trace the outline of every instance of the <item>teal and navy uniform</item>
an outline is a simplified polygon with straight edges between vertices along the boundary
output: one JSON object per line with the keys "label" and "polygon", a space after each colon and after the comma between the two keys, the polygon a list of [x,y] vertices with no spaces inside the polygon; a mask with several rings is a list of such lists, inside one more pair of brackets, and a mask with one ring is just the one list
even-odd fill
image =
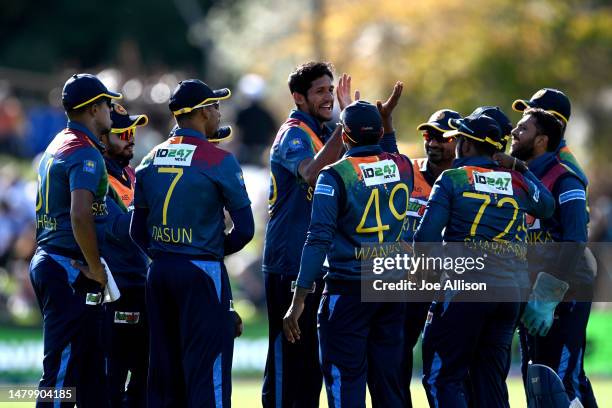
{"label": "teal and navy uniform", "polygon": [[[105,162],[109,178],[109,192],[107,199],[108,218],[105,239],[101,246],[101,253],[112,273],[122,296],[116,301],[104,305],[104,337],[106,358],[106,372],[108,380],[111,407],[140,407],[146,405],[146,387],[149,352],[148,327],[145,304],[145,281],[149,262],[146,256],[129,237],[129,227],[133,206],[133,191],[135,180],[134,170],[128,166],[124,167],[116,161],[105,157]],[[121,183],[121,190],[116,184]],[[126,385],[129,373],[129,383]]]}
{"label": "teal and navy uniform", "polygon": [[594,273],[589,265],[584,250],[588,239],[587,226],[589,221],[587,199],[587,181],[585,175],[576,167],[559,160],[559,152],[546,153],[529,162],[529,168],[552,193],[556,203],[555,211],[552,217],[545,219],[529,219],[529,267],[532,278],[540,271],[547,272],[568,283],[570,288],[564,300],[557,306],[553,325],[546,336],[529,336],[524,328],[520,326],[521,345],[524,379],[529,361],[546,365],[554,369],[563,381],[570,400],[578,398],[585,407],[590,408],[597,406],[592,388],[584,370],[584,357],[586,345],[586,329],[590,313],[591,305],[590,299],[593,292]]}
{"label": "teal and navy uniform", "polygon": [[301,341],[291,345],[284,337],[282,330],[282,319],[292,300],[291,284],[299,272],[299,262],[310,220],[313,196],[313,189],[298,173],[300,163],[306,159],[313,159],[331,135],[331,129],[318,123],[310,114],[294,109],[278,132],[271,148],[270,155],[271,178],[269,200],[269,221],[267,226],[263,258],[263,266],[269,327],[269,344],[262,393],[263,407],[293,406],[318,407],[322,379],[318,356],[318,341],[316,331],[316,313],[323,285],[318,285],[315,293],[307,298],[304,312],[301,319],[302,332]]}
{"label": "teal and navy uniform", "polygon": [[146,284],[146,296],[151,338],[148,385],[148,407],[187,406],[229,406],[231,391],[231,372],[234,332],[234,314],[231,303],[231,290],[223,259],[225,255],[224,208],[230,212],[250,207],[242,172],[234,156],[210,143],[203,134],[191,129],[178,128],[167,141],[155,147],[143,160],[136,172],[135,211],[147,209],[146,226],[149,244],[147,251],[152,257]]}
{"label": "teal and navy uniform", "polygon": [[[86,190],[92,193],[94,201],[92,210],[99,228],[98,243],[103,239],[104,222],[107,216],[106,199],[108,180],[101,151],[102,147],[97,137],[81,124],[74,122],[68,122],[67,128],[57,134],[45,151],[40,162],[38,173],[39,186],[36,204],[36,238],[38,247],[30,266],[30,277],[43,317],[44,347],[43,372],[39,387],[76,387],[78,406],[106,406],[104,395],[104,369],[100,331],[102,307],[95,301],[86,302],[87,293],[99,294],[102,290],[98,283],[87,278],[71,265],[71,260],[85,261],[74,237],[70,219],[71,191]],[[71,406],[75,403],[64,403],[60,406]],[[37,406],[46,406],[40,402]]]}
{"label": "teal and navy uniform", "polygon": [[321,266],[326,256],[329,261],[329,271],[325,277],[325,290],[318,315],[321,361],[330,406],[361,407],[365,402],[365,388],[368,381],[374,406],[401,407],[405,400],[401,369],[403,320],[405,304],[401,303],[362,303],[360,290],[362,254],[362,243],[380,243],[400,241],[408,202],[413,186],[412,166],[408,158],[396,153],[386,153],[378,146],[369,145],[351,148],[339,162],[322,169],[315,188],[311,222],[303,251],[297,285],[308,289],[322,274]]}
{"label": "teal and navy uniform", "polygon": [[[479,406],[503,407],[509,405],[505,380],[509,369],[510,349],[513,333],[519,314],[520,288],[526,285],[527,261],[520,251],[503,251],[488,257],[487,267],[482,271],[460,276],[465,281],[486,282],[488,298],[497,294],[509,302],[456,302],[464,295],[460,292],[447,291],[440,294],[445,301],[433,303],[423,337],[424,384],[430,405],[438,407],[467,407],[468,391],[465,387],[468,372],[475,402]],[[415,242],[464,242],[470,247],[481,248],[474,251],[481,255],[494,242],[500,245],[507,243],[509,248],[525,246],[526,229],[524,223],[525,213],[548,217],[554,209],[553,198],[536,177],[528,171],[523,174],[499,167],[491,159],[483,157],[455,159],[452,169],[444,171],[434,185],[424,216],[414,238]]]}

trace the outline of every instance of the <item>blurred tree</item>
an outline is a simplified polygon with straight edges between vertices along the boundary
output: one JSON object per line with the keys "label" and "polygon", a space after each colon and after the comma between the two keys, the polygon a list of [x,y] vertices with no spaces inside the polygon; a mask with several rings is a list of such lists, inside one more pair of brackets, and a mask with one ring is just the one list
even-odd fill
{"label": "blurred tree", "polygon": [[[216,18],[210,23],[215,36],[224,47],[215,49],[216,58],[226,68],[260,73],[277,87],[278,104],[290,102],[284,82],[294,64],[315,58],[319,49],[326,51],[325,57],[336,64],[338,72],[349,72],[366,99],[383,98],[398,78],[406,83],[406,88],[396,115],[399,134],[416,138],[415,126],[439,108],[450,107],[466,115],[479,105],[497,105],[510,114],[512,100],[519,98],[528,98],[540,87],[556,87],[562,89],[571,97],[578,118],[580,109],[585,110],[594,134],[610,134],[610,124],[597,119],[597,109],[612,110],[612,102],[605,108],[600,102],[602,88],[611,86],[610,67],[612,63],[612,7],[609,1],[501,0],[421,0],[417,2],[398,0],[345,0],[327,1],[323,23],[315,24],[311,9],[301,2],[299,6],[287,0],[260,0],[232,7],[222,6],[210,12]],[[611,144],[599,138],[592,140],[595,146],[606,146],[603,151],[610,152]],[[312,30],[318,30],[324,44],[321,48],[314,44]],[[226,29],[229,20],[234,22],[232,31]]]}
{"label": "blurred tree", "polygon": [[[203,19],[210,8],[221,0],[186,0],[166,1],[134,0],[127,1],[107,0],[103,2],[62,0],[51,2],[32,0],[4,0],[0,4],[0,66],[44,72],[51,72],[67,67],[88,67],[112,64],[123,39],[130,39],[136,43],[145,64],[161,64],[172,67],[193,68],[200,71],[206,66],[206,54],[201,52],[204,48],[201,44],[205,35],[200,28],[199,35],[193,35],[193,29],[182,16],[178,9],[197,10],[196,17]],[[191,25],[198,22],[190,20]]]}

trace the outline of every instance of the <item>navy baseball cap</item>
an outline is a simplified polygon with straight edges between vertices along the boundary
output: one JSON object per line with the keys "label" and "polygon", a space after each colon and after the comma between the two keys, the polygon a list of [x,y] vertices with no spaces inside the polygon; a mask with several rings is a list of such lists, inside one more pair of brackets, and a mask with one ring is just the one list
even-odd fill
{"label": "navy baseball cap", "polygon": [[110,99],[121,99],[123,95],[108,90],[104,84],[95,76],[87,73],[75,74],[68,79],[64,85],[62,93],[62,103],[66,110],[72,110],[80,108],[102,97],[106,97]]}
{"label": "navy baseball cap", "polygon": [[540,108],[553,114],[560,119],[566,125],[571,115],[571,104],[569,98],[564,93],[559,90],[551,88],[543,88],[538,91],[528,100],[519,99],[514,101],[512,105],[512,109],[519,112],[522,112],[530,107],[535,108]]}
{"label": "navy baseball cap", "polygon": [[444,133],[443,137],[447,138],[451,137],[464,136],[482,143],[488,143],[499,149],[502,149],[502,135],[500,127],[496,120],[486,115],[482,114],[478,116],[469,116],[462,119],[453,119],[449,120],[449,124],[455,129]]}
{"label": "navy baseball cap", "polygon": [[439,131],[443,133],[447,131],[452,130],[448,123],[449,119],[461,119],[461,115],[457,112],[449,109],[442,109],[433,113],[430,117],[426,123],[423,123],[417,126],[417,131],[423,131],[432,128]]}
{"label": "navy baseball cap", "polygon": [[207,84],[197,79],[190,79],[179,82],[179,83],[171,95],[169,103],[169,107],[174,116],[190,112],[194,110],[208,105],[217,101],[226,99],[231,96],[231,91],[226,88],[215,90],[211,89]]}
{"label": "navy baseball cap", "polygon": [[208,138],[208,141],[211,142],[216,143],[228,140],[232,135],[232,130],[231,126],[220,126],[214,136]]}
{"label": "navy baseball cap", "polygon": [[132,128],[146,125],[148,122],[148,118],[145,114],[135,115],[129,115],[125,108],[119,104],[115,103],[112,105],[111,116],[112,123],[111,132],[114,133],[122,133]]}
{"label": "navy baseball cap", "polygon": [[344,132],[353,143],[357,143],[364,137],[370,135],[381,135],[383,127],[382,120],[377,107],[369,102],[359,100],[350,104],[341,112],[340,119]]}
{"label": "navy baseball cap", "polygon": [[468,117],[476,117],[484,114],[495,120],[498,124],[502,133],[502,147],[500,150],[504,151],[506,147],[507,143],[511,138],[511,132],[513,128],[512,122],[507,116],[499,107],[491,106],[483,106],[475,109]]}

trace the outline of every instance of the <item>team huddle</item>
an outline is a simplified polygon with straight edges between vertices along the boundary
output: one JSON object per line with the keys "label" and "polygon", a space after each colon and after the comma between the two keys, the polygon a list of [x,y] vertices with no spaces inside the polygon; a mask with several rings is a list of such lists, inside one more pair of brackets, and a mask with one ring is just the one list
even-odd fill
{"label": "team huddle", "polygon": [[[298,66],[289,77],[289,89],[296,107],[278,131],[270,151],[269,219],[262,262],[270,333],[261,400],[264,407],[318,407],[324,382],[329,407],[366,407],[366,385],[374,407],[411,407],[410,381],[413,374],[413,350],[422,334],[423,384],[431,407],[509,407],[507,384],[513,335],[519,333],[526,398],[530,407],[597,407],[597,403],[583,366],[594,276],[587,246],[587,178],[563,139],[571,111],[569,99],[561,91],[545,87],[527,100],[515,100],[511,108],[524,114],[515,127],[500,107],[481,106],[465,117],[450,109],[440,109],[416,129],[423,135],[426,158],[411,159],[399,152],[392,117],[404,87],[398,81],[385,102],[367,103],[351,90],[351,77],[343,73],[336,87],[330,63],[311,62]],[[169,110],[177,122],[166,141],[151,150],[134,171],[131,165],[136,128],[147,125],[147,115],[131,115],[115,101],[122,96],[107,89],[94,75],[77,74],[67,80],[61,97],[69,123],[50,143],[39,164],[36,210],[38,247],[29,271],[43,317],[44,355],[41,388],[75,387],[78,407],[229,407],[231,403],[231,373],[234,339],[242,334],[242,320],[234,309],[224,257],[240,251],[254,236],[254,220],[241,169],[234,156],[216,145],[232,133],[220,124],[219,102],[232,96],[228,89],[215,90],[197,79],[181,81],[170,97]],[[452,243],[470,244],[470,248],[489,248],[488,243],[526,248],[527,256],[516,254],[495,257],[494,267],[462,278],[488,282],[488,300],[476,301],[460,290],[439,290],[433,301],[373,302],[362,299],[363,265],[357,254],[362,245],[408,242],[414,250],[448,249]],[[37,400],[37,406],[74,406],[75,401]],[[336,100],[341,112],[338,126],[328,127]],[[457,277],[445,272],[424,278],[440,283]],[[225,217],[230,217],[234,228],[225,233]],[[572,250],[548,245],[569,242]]]}

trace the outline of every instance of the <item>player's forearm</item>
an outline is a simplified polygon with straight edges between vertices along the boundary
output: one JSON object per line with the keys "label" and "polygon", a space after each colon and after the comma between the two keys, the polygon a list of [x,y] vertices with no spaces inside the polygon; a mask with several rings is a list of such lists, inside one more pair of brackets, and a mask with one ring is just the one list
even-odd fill
{"label": "player's forearm", "polygon": [[133,212],[129,230],[130,237],[135,244],[146,254],[149,246],[149,237],[147,233],[146,222],[148,215],[148,209],[136,207]]}
{"label": "player's forearm", "polygon": [[94,220],[93,214],[89,211],[71,211],[71,221],[74,237],[82,252],[87,264],[90,268],[101,267],[99,251]]}
{"label": "player's forearm", "polygon": [[303,250],[300,268],[296,284],[298,287],[308,291],[312,289],[314,282],[322,277],[323,273],[322,267],[324,262],[327,249],[330,246],[324,242],[319,242],[309,243],[307,242]]}
{"label": "player's forearm", "polygon": [[314,186],[316,182],[320,170],[327,165],[337,161],[344,151],[341,134],[341,127],[338,126],[330,138],[324,146],[313,159],[301,164],[299,168],[299,172],[302,177],[309,185]]}
{"label": "player's forearm", "polygon": [[525,169],[522,173],[526,180],[531,181],[537,190],[531,193],[529,198],[532,202],[532,210],[531,215],[543,219],[547,219],[553,215],[555,207],[555,201],[552,195],[535,175],[529,170]]}
{"label": "player's forearm", "polygon": [[389,153],[397,153],[399,152],[397,144],[395,133],[392,128],[389,132],[385,127],[385,132],[380,140],[379,144],[383,151]]}
{"label": "player's forearm", "polygon": [[229,234],[225,236],[224,248],[225,252],[225,256],[230,255],[239,251],[247,244],[251,241],[254,235],[254,219],[250,205],[243,208],[229,213],[234,225],[234,227]]}

